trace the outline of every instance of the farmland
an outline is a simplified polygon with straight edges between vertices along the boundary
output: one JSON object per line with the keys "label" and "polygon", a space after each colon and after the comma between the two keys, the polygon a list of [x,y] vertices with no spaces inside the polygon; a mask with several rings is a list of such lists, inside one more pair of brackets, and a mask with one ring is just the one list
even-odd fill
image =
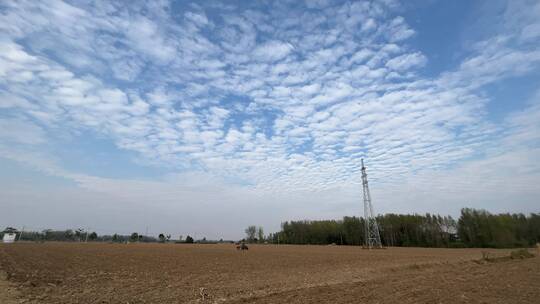
{"label": "farmland", "polygon": [[237,251],[233,245],[168,244],[37,243],[0,244],[0,267],[5,278],[0,287],[9,285],[12,289],[1,288],[5,304],[8,296],[16,303],[256,303],[359,303],[363,302],[380,303],[538,303],[540,296],[540,258],[506,260],[498,262],[481,262],[482,251],[489,251],[490,257],[507,256],[510,250],[400,248],[367,251],[358,247],[332,246],[255,245],[245,252]]}

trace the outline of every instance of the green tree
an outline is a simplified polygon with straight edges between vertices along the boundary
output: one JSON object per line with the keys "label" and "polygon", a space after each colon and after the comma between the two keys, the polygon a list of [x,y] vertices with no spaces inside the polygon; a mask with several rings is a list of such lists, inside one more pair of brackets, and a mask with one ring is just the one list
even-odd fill
{"label": "green tree", "polygon": [[188,235],[186,238],[185,243],[194,243],[194,239],[190,236]]}
{"label": "green tree", "polygon": [[88,239],[92,241],[95,241],[98,237],[97,233],[95,232],[93,232],[89,234]]}
{"label": "green tree", "polygon": [[258,237],[258,239],[259,243],[263,243],[264,241],[264,232],[262,227],[258,227],[257,233]]}
{"label": "green tree", "polygon": [[478,210],[465,208],[461,210],[461,215],[458,221],[457,229],[460,240],[468,247],[494,247],[498,248],[509,247],[521,247],[533,245],[536,242],[538,234],[540,234],[540,227],[536,226],[536,229],[534,223],[537,219],[538,215],[532,214],[528,217],[523,214],[492,214],[484,210]]}

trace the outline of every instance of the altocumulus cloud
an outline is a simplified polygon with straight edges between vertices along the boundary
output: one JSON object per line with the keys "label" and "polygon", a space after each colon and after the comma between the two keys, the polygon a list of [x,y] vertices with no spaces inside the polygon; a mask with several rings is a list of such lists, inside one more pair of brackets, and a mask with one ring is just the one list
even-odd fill
{"label": "altocumulus cloud", "polygon": [[[294,217],[330,217],[359,212],[360,157],[367,159],[380,211],[407,212],[437,211],[454,213],[465,205],[503,210],[539,211],[534,202],[540,177],[537,161],[540,129],[539,92],[528,99],[524,109],[517,109],[496,123],[487,113],[491,98],[484,88],[506,79],[538,73],[540,61],[540,4],[517,1],[508,5],[498,29],[472,45],[457,65],[434,76],[426,77],[423,69],[430,64],[430,57],[410,41],[419,33],[400,14],[405,9],[395,1],[346,2],[309,1],[305,4],[274,2],[267,4],[201,3],[183,4],[160,1],[130,3],[128,7],[109,1],[91,3],[23,1],[0,5],[0,155],[50,175],[74,181],[88,201],[96,192],[124,207],[152,205],[160,212],[183,210],[192,217],[209,210],[207,206],[225,205],[231,212],[210,212],[209,219],[231,228],[223,233],[234,236],[248,220],[237,221],[243,212],[274,228],[279,221]],[[49,140],[87,132],[109,139],[122,151],[135,152],[141,165],[173,168],[173,173],[155,180],[115,179],[62,169],[62,162],[44,148]],[[499,195],[505,181],[494,167],[503,162],[507,178],[514,178],[514,187]],[[516,195],[520,201],[514,206],[505,205],[505,200]],[[216,228],[198,228],[216,236],[221,231]],[[12,190],[3,197],[18,199],[17,193]],[[162,227],[172,230],[178,227],[171,222]]]}

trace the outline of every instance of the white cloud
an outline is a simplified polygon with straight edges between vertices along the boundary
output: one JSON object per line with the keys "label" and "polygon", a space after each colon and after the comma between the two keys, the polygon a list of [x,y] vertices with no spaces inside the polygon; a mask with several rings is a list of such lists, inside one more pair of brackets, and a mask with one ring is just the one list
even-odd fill
{"label": "white cloud", "polygon": [[0,91],[0,108],[15,108],[30,109],[34,107],[32,104],[25,99],[15,95],[3,92]]}
{"label": "white cloud", "polygon": [[415,34],[415,31],[408,27],[408,26],[405,22],[404,17],[399,16],[394,18],[384,30],[387,31],[387,35],[390,42],[398,42],[409,38]]}
{"label": "white cloud", "polygon": [[184,15],[187,19],[193,22],[199,26],[204,26],[209,24],[209,21],[204,13],[200,13],[186,12]]}
{"label": "white cloud", "polygon": [[6,141],[10,143],[30,144],[32,145],[44,143],[46,139],[45,133],[43,129],[37,125],[27,120],[13,119],[0,119],[0,139],[2,142]]}
{"label": "white cloud", "polygon": [[418,53],[406,54],[390,59],[386,64],[386,66],[393,70],[402,71],[408,70],[412,68],[421,67],[425,65],[427,61],[424,55]]}
{"label": "white cloud", "polygon": [[278,41],[271,41],[257,47],[253,52],[254,57],[258,60],[267,61],[272,61],[270,62],[276,61],[282,59],[288,55],[292,52],[293,48],[291,44]]}
{"label": "white cloud", "polygon": [[140,16],[129,23],[126,34],[127,38],[132,42],[131,44],[139,50],[153,57],[153,58],[163,62],[168,62],[175,56],[175,46],[171,43],[165,40],[165,39],[159,31],[158,26],[152,21],[144,17]]}

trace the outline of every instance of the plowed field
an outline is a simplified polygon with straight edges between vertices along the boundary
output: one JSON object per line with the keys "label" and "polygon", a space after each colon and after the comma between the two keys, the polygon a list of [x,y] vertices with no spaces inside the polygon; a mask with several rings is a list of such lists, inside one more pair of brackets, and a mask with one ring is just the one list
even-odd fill
{"label": "plowed field", "polygon": [[[0,285],[0,302],[13,303],[259,303],[540,303],[540,261],[539,257],[495,262],[480,262],[482,249],[445,249],[395,248],[368,251],[357,247],[325,246],[276,246],[270,245],[250,246],[249,251],[240,252],[232,245],[138,244],[100,244],[46,243],[42,244],[19,243],[0,246],[0,267],[6,279]],[[491,257],[508,255],[509,250],[488,250]]]}

